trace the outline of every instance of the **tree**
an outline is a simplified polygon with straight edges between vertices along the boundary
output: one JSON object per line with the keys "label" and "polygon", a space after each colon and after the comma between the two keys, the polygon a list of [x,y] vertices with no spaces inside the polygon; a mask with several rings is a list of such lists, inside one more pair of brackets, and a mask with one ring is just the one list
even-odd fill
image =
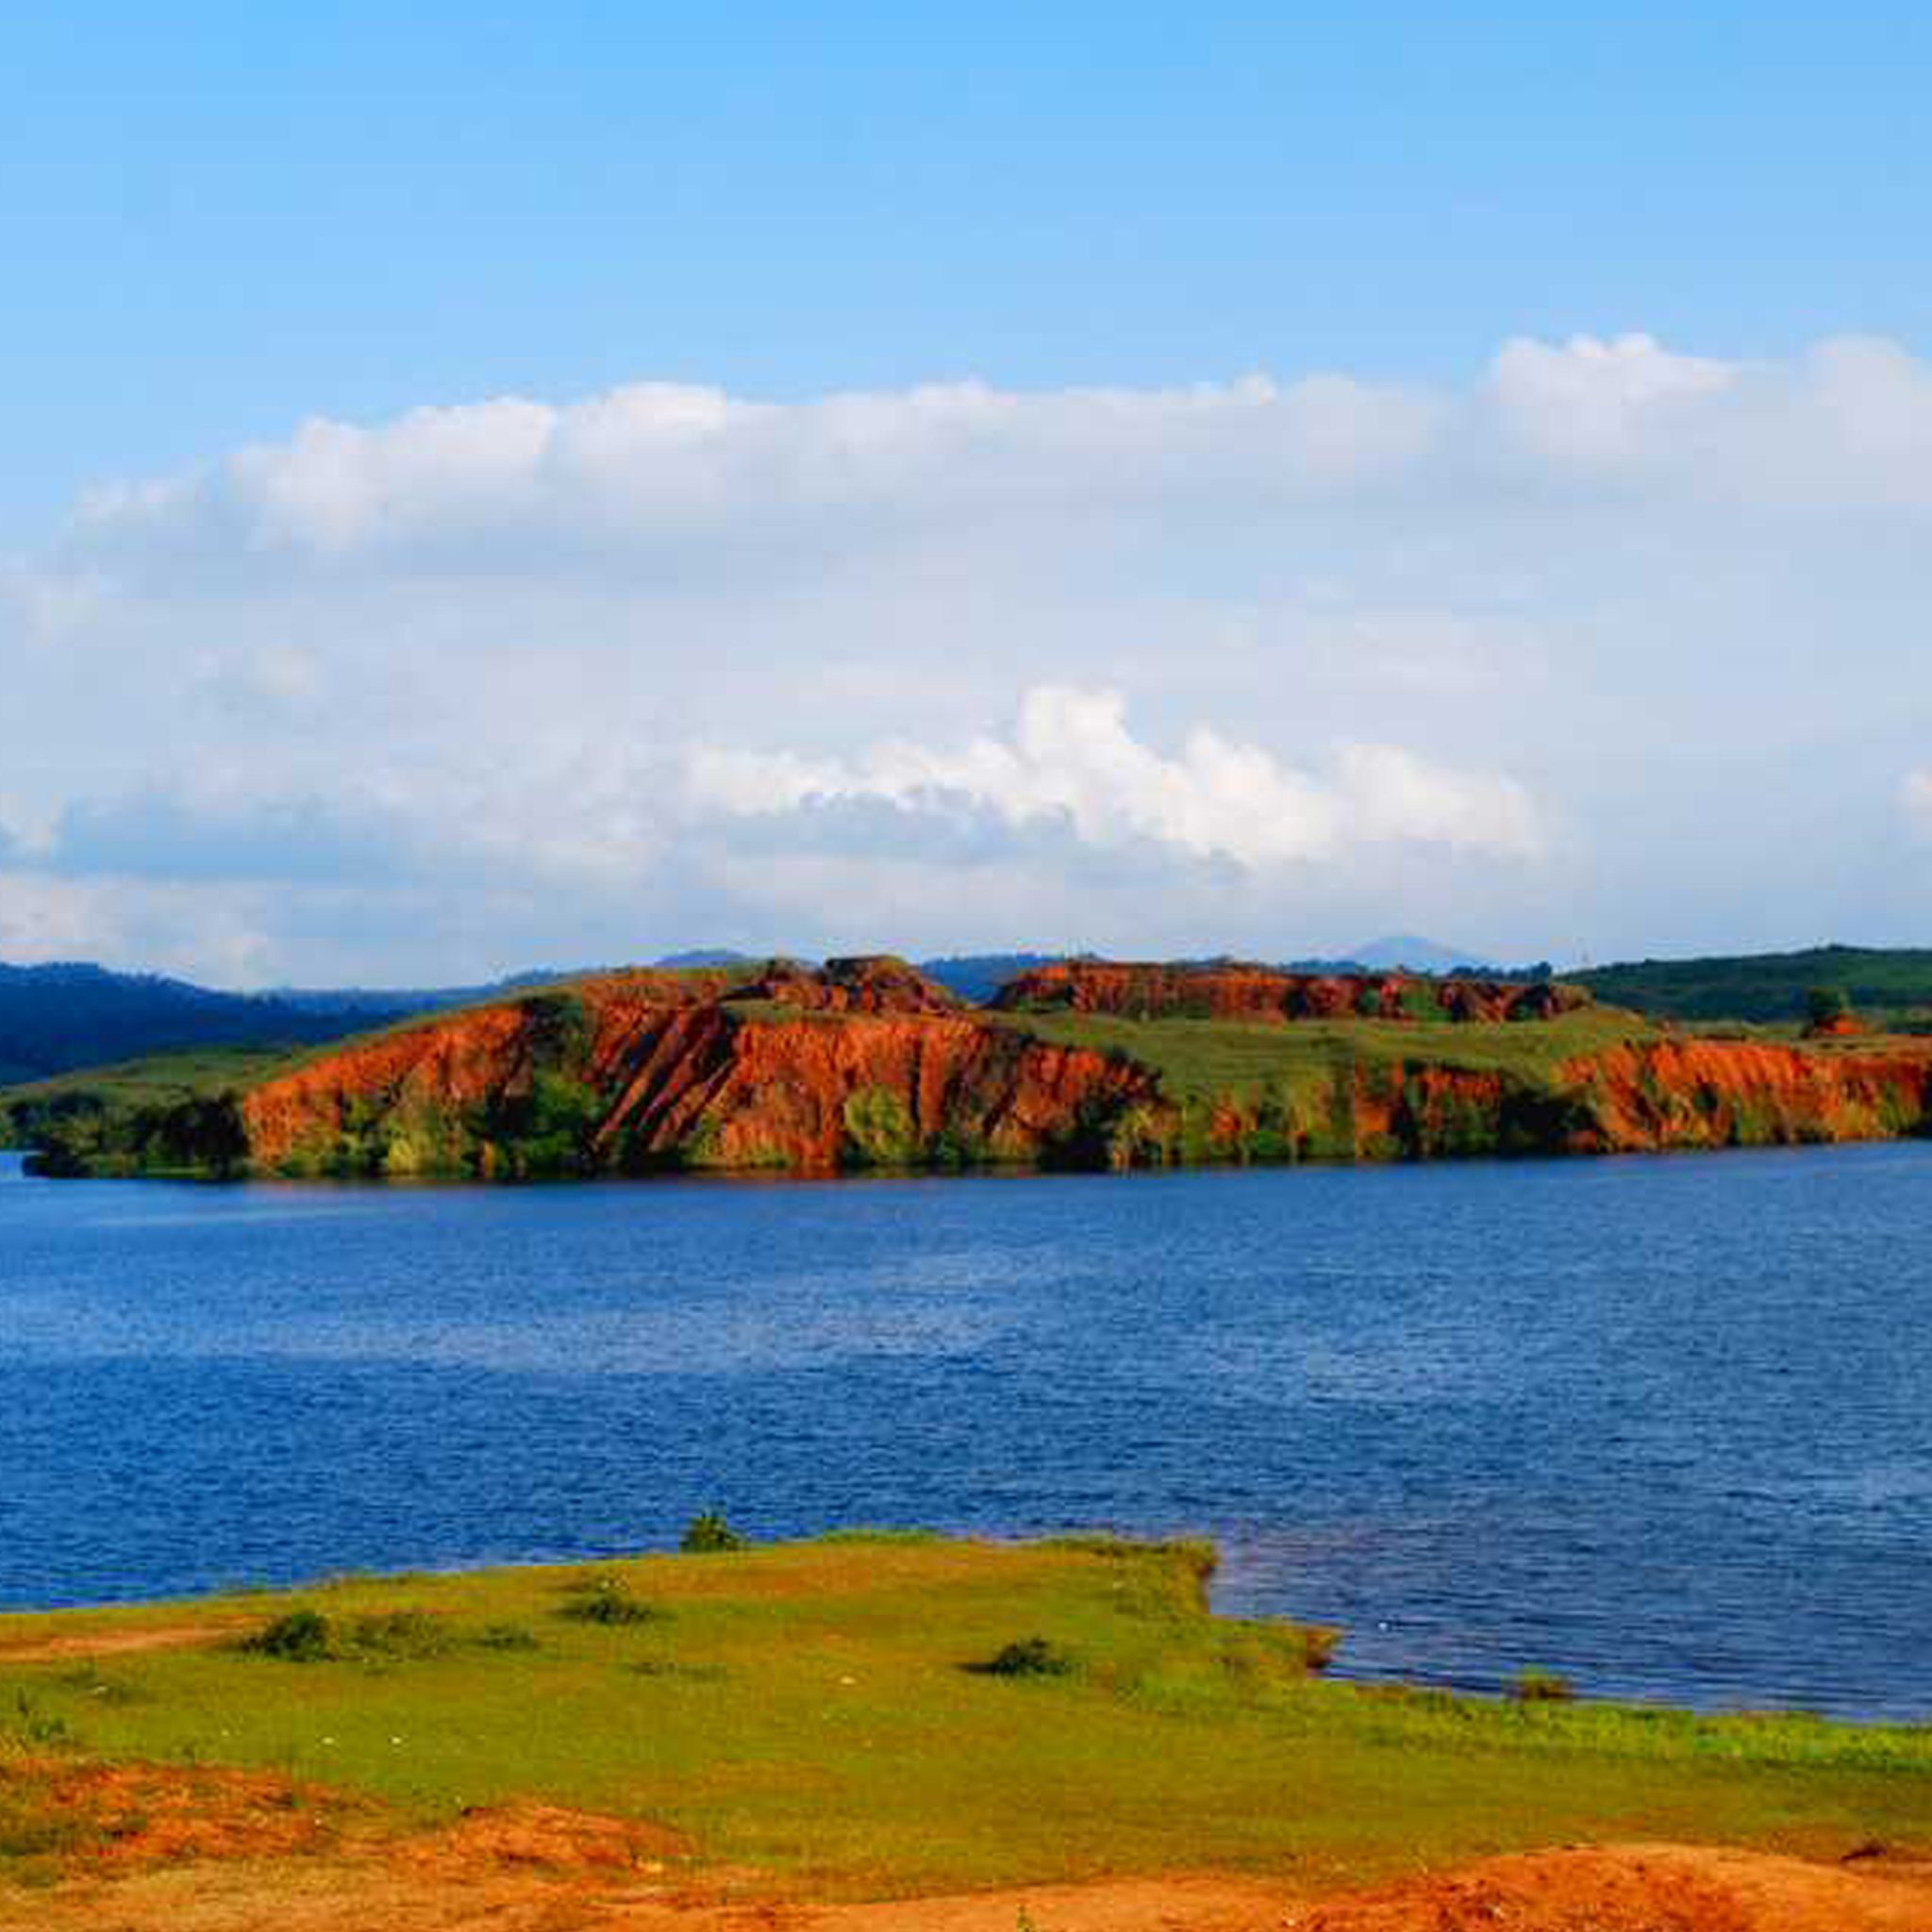
{"label": "tree", "polygon": [[1851,1012],[1851,1005],[1847,994],[1841,988],[1823,986],[1809,988],[1804,997],[1807,1023],[1812,1028],[1823,1030],[1849,1017]]}

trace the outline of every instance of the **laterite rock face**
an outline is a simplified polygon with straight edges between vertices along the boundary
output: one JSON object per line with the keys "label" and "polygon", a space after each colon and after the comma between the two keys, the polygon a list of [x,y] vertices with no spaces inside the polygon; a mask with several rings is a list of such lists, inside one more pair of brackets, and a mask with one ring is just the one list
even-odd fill
{"label": "laterite rock face", "polygon": [[1552,1017],[1591,1004],[1587,991],[1555,982],[1516,982],[1467,977],[1438,980],[1402,974],[1313,974],[1236,964],[1201,966],[1118,963],[1074,959],[1033,969],[1005,985],[993,1004],[1006,1011],[1057,1010],[1140,1019],[1188,1017],[1255,1023],[1364,1018],[1483,1023]]}
{"label": "laterite rock face", "polygon": [[776,961],[753,977],[691,984],[686,974],[621,974],[425,1023],[327,1055],[250,1091],[239,1103],[252,1167],[266,1172],[519,1173],[536,1166],[625,1172],[677,1167],[824,1170],[853,1166],[1103,1159],[1106,1126],[1126,1108],[1161,1108],[1154,1075],[1116,1056],[1029,1039],[1017,1029],[976,1015],[900,961],[836,960],[819,973]]}

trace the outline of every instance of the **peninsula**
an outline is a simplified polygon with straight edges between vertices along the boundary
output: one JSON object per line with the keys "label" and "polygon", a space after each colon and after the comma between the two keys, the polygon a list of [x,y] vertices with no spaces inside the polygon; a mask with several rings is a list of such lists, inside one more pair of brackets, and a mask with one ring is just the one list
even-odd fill
{"label": "peninsula", "polygon": [[1678,1024],[1600,1004],[1586,988],[1547,979],[1286,971],[1263,967],[1062,961],[1026,969],[975,1006],[891,956],[616,972],[496,997],[319,1047],[148,1061],[0,1092],[0,1130],[49,1174],[338,1175],[503,1178],[672,1172],[940,1170],[1016,1164],[1101,1170],[1198,1163],[1359,1161],[1718,1148],[1907,1137],[1932,1126],[1932,1038],[1862,1033],[1849,1019],[1808,1029]]}

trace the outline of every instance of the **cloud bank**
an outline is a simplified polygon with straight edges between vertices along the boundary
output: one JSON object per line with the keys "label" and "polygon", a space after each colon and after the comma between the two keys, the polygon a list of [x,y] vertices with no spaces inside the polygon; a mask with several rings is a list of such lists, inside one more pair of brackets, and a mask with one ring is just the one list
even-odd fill
{"label": "cloud bank", "polygon": [[806,813],[856,801],[880,802],[907,814],[988,813],[1017,831],[1046,822],[1063,824],[1074,841],[1096,848],[1147,844],[1253,870],[1331,861],[1358,844],[1408,841],[1505,855],[1531,856],[1541,841],[1527,792],[1508,778],[1441,769],[1394,746],[1343,744],[1326,779],[1285,766],[1261,746],[1233,742],[1206,726],[1191,730],[1177,756],[1165,757],[1130,734],[1121,693],[1044,685],[1025,694],[1011,739],[979,737],[954,750],[890,741],[849,761],[699,746],[690,758],[687,795],[692,805],[740,818]]}
{"label": "cloud bank", "polygon": [[91,953],[231,978],[457,977],[536,961],[634,957],[692,941],[1314,952],[1397,925],[1524,957],[1911,935],[1932,825],[1923,636],[1932,519],[1932,369],[1895,342],[1839,338],[1783,360],[1721,359],[1635,335],[1509,343],[1459,389],[1321,374],[1162,389],[1012,392],[972,381],[775,403],[652,382],[562,405],[511,397],[358,425],[318,420],[178,475],[101,484],[44,548],[0,564],[0,660],[18,729],[0,800],[0,956]]}

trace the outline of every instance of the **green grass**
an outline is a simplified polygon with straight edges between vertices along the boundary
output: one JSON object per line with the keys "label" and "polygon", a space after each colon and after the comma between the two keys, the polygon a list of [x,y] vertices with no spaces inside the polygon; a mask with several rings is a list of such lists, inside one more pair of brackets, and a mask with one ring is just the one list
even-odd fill
{"label": "green grass", "polygon": [[1488,1024],[1358,1019],[1275,1024],[1182,1019],[1150,1021],[1082,1014],[1026,1013],[986,1015],[1046,1041],[1124,1054],[1156,1070],[1172,1099],[1257,1098],[1275,1083],[1324,1090],[1338,1067],[1394,1067],[1417,1061],[1546,1082],[1571,1058],[1657,1036],[1657,1027],[1635,1014],[1592,1007],[1556,1019]]}
{"label": "green grass", "polygon": [[[1006,1547],[913,1540],[893,1533],[733,1553],[429,1577],[349,1579],[296,1592],[124,1610],[0,1619],[0,1746],[121,1758],[260,1766],[385,1800],[412,1820],[446,1820],[464,1806],[523,1797],[663,1821],[692,1835],[704,1858],[762,1869],[776,1884],[835,1894],[875,1894],[1185,1866],[1291,1871],[1316,1882],[1348,1882],[1491,1850],[1589,1837],[1679,1837],[1840,1851],[1858,1841],[1932,1839],[1932,1729],[1833,1726],[1808,1718],[1713,1718],[1596,1704],[1463,1699],[1325,1684],[1306,1672],[1307,1640],[1298,1626],[1213,1619],[1202,1608],[1203,1550],[1088,1541]],[[439,1630],[440,1641],[350,1645],[334,1660],[292,1662],[244,1648],[245,1636],[301,1605],[345,1631]],[[219,1619],[212,1645],[25,1664],[5,1654],[36,1640]],[[607,1578],[659,1613],[641,1623],[581,1621],[558,1613]],[[1067,1669],[1006,1675],[972,1669],[1036,1638]]]}
{"label": "green grass", "polygon": [[[0,1111],[92,1096],[129,1108],[170,1104],[245,1087],[291,1065],[297,1054],[287,1049],[216,1048],[183,1051],[51,1077],[0,1089]],[[304,1056],[325,1050],[307,1047],[298,1051]]]}

